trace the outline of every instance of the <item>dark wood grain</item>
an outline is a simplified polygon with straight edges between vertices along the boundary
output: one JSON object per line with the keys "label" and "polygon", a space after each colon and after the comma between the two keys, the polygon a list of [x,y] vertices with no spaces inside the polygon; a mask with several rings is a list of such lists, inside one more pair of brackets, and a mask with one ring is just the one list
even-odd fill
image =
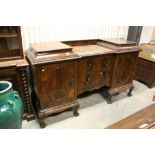
{"label": "dark wood grain", "polygon": [[155,45],[153,41],[152,42],[143,44],[140,44],[139,46],[141,49],[142,50],[139,54],[137,63],[136,68],[135,79],[139,81],[144,83],[145,84],[150,88],[153,88],[151,87],[155,86],[155,60],[154,56],[155,50]]}
{"label": "dark wood grain", "polygon": [[155,104],[153,104],[149,106],[129,116],[119,121],[108,127],[106,128],[109,129],[144,129],[155,128]]}
{"label": "dark wood grain", "polygon": [[150,88],[154,87],[155,85],[155,62],[154,62],[147,60],[138,57],[137,63],[136,66],[135,76],[134,78],[139,81],[144,83],[145,84]]}
{"label": "dark wood grain", "polygon": [[85,91],[90,91],[101,88],[102,86],[106,86],[109,87],[110,85],[111,80],[112,76],[112,72],[114,63],[114,55],[112,54],[108,54],[106,55],[98,56],[94,56],[81,59],[78,62],[78,75],[81,75],[79,76],[78,77],[78,94],[79,94]]}
{"label": "dark wood grain", "polygon": [[77,46],[90,45],[94,45],[100,40],[98,39],[91,39],[87,40],[81,40],[67,41],[63,41],[61,42],[70,46]]}
{"label": "dark wood grain", "polygon": [[71,61],[67,62],[64,62],[45,65],[40,66],[36,68],[36,71],[35,76],[39,75],[38,76],[38,79],[39,83],[37,83],[39,97],[40,99],[40,105],[41,109],[53,107],[67,102],[75,100],[77,93],[76,95],[76,90],[75,92],[77,86],[76,81],[77,74],[76,69],[76,61]]}
{"label": "dark wood grain", "polygon": [[124,85],[126,85],[132,83],[133,78],[135,69],[136,62],[138,54],[137,52],[133,53],[129,53],[121,54],[117,55],[115,59],[115,63],[113,75],[113,79],[111,85],[111,87],[112,89],[120,87]]}
{"label": "dark wood grain", "polygon": [[[26,51],[27,58],[30,63],[31,69],[31,76],[33,83],[33,89],[32,94],[34,101],[34,107],[36,115],[39,121],[41,127],[45,127],[46,125],[44,122],[45,118],[49,116],[53,113],[61,112],[70,108],[72,109],[75,116],[79,115],[78,111],[79,105],[77,101],[78,95],[86,91],[92,91],[100,88],[104,86],[108,88],[108,94],[107,102],[110,103],[112,102],[112,96],[117,93],[126,89],[129,89],[129,93],[126,95],[131,96],[132,91],[134,87],[132,82],[138,53],[140,49],[136,47],[134,43],[123,42],[119,43],[117,39],[117,45],[114,41],[112,48],[110,45],[113,43],[102,40],[97,39],[95,40],[90,40],[66,41],[60,43],[60,49],[56,45],[56,52],[54,43],[48,43],[48,52],[46,46],[45,51],[42,45],[41,52],[38,51],[38,48],[35,51],[35,47],[40,47],[39,44],[34,46],[32,44],[30,49]],[[65,43],[70,50],[61,49],[62,47],[66,47]],[[106,42],[108,46],[104,46]]]}

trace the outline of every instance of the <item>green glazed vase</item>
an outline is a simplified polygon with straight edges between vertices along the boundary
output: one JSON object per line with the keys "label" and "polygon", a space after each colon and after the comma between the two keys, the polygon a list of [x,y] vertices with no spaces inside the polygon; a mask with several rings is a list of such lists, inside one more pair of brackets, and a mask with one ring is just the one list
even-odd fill
{"label": "green glazed vase", "polygon": [[0,128],[3,129],[17,129],[22,128],[22,122],[23,108],[23,104],[21,99],[17,91],[13,91],[12,84],[10,82],[6,81],[0,81]]}

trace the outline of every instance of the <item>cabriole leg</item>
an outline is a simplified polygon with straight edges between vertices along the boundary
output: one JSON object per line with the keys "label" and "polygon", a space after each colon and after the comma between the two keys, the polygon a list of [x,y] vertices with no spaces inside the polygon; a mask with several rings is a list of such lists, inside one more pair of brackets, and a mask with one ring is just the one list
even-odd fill
{"label": "cabriole leg", "polygon": [[112,95],[110,94],[108,94],[107,101],[108,104],[111,104],[112,102]]}
{"label": "cabriole leg", "polygon": [[132,96],[132,92],[134,88],[134,86],[132,86],[129,90],[128,94],[126,95],[130,97]]}
{"label": "cabriole leg", "polygon": [[80,106],[80,104],[78,102],[74,108],[73,107],[73,112],[74,116],[79,116],[79,114],[78,110]]}
{"label": "cabriole leg", "polygon": [[45,119],[43,114],[39,112],[38,117],[39,123],[41,128],[45,128],[46,126],[44,120]]}
{"label": "cabriole leg", "polygon": [[113,94],[109,91],[111,90],[107,90],[106,95],[107,96],[105,96],[108,104],[111,104],[112,102],[112,98]]}

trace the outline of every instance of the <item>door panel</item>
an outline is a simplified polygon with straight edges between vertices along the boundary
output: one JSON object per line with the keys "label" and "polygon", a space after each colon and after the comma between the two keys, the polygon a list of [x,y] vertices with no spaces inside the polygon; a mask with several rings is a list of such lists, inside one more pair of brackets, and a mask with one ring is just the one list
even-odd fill
{"label": "door panel", "polygon": [[132,83],[135,69],[136,62],[138,53],[136,52],[132,53],[118,54],[117,56],[115,65],[114,70],[112,85],[112,88],[115,88]]}
{"label": "door panel", "polygon": [[39,82],[39,88],[40,100],[41,108],[47,108],[51,107],[58,106],[67,102],[72,101],[76,98],[76,62],[71,61],[69,62],[65,62],[52,64],[40,66],[38,69],[39,74],[37,75],[40,75],[38,82]]}

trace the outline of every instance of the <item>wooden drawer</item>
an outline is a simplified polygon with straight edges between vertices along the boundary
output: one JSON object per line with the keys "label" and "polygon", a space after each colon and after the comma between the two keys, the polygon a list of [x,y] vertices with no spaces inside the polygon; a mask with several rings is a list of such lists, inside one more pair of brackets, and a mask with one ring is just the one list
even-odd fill
{"label": "wooden drawer", "polygon": [[112,54],[108,54],[110,55],[104,55],[100,57],[101,61],[100,59],[101,63],[101,69],[106,70],[112,70],[114,65],[114,55]]}
{"label": "wooden drawer", "polygon": [[78,94],[84,91],[87,91],[91,89],[92,85],[92,75],[93,77],[92,73],[94,69],[94,67],[95,59],[91,57],[89,58],[80,59],[78,62]]}
{"label": "wooden drawer", "polygon": [[110,85],[110,81],[112,76],[112,71],[114,63],[114,55],[105,55],[101,56],[91,57],[80,59],[78,63],[78,94],[82,93],[84,91],[88,91],[92,90],[97,89],[100,87],[104,86],[108,86]]}
{"label": "wooden drawer", "polygon": [[96,60],[94,66],[95,64],[95,68],[93,72],[93,80],[92,87],[96,89],[97,88],[104,85],[105,86],[109,86],[110,84],[111,79],[112,77],[112,73],[114,62],[114,55],[105,55],[98,57]]}
{"label": "wooden drawer", "polygon": [[77,62],[75,61],[69,61],[67,62],[62,62],[58,63],[50,64],[45,65],[37,66],[37,71],[35,76],[37,76],[38,94],[39,96],[41,109],[49,108],[61,105],[61,104],[65,104],[72,101],[76,98],[76,74]]}

